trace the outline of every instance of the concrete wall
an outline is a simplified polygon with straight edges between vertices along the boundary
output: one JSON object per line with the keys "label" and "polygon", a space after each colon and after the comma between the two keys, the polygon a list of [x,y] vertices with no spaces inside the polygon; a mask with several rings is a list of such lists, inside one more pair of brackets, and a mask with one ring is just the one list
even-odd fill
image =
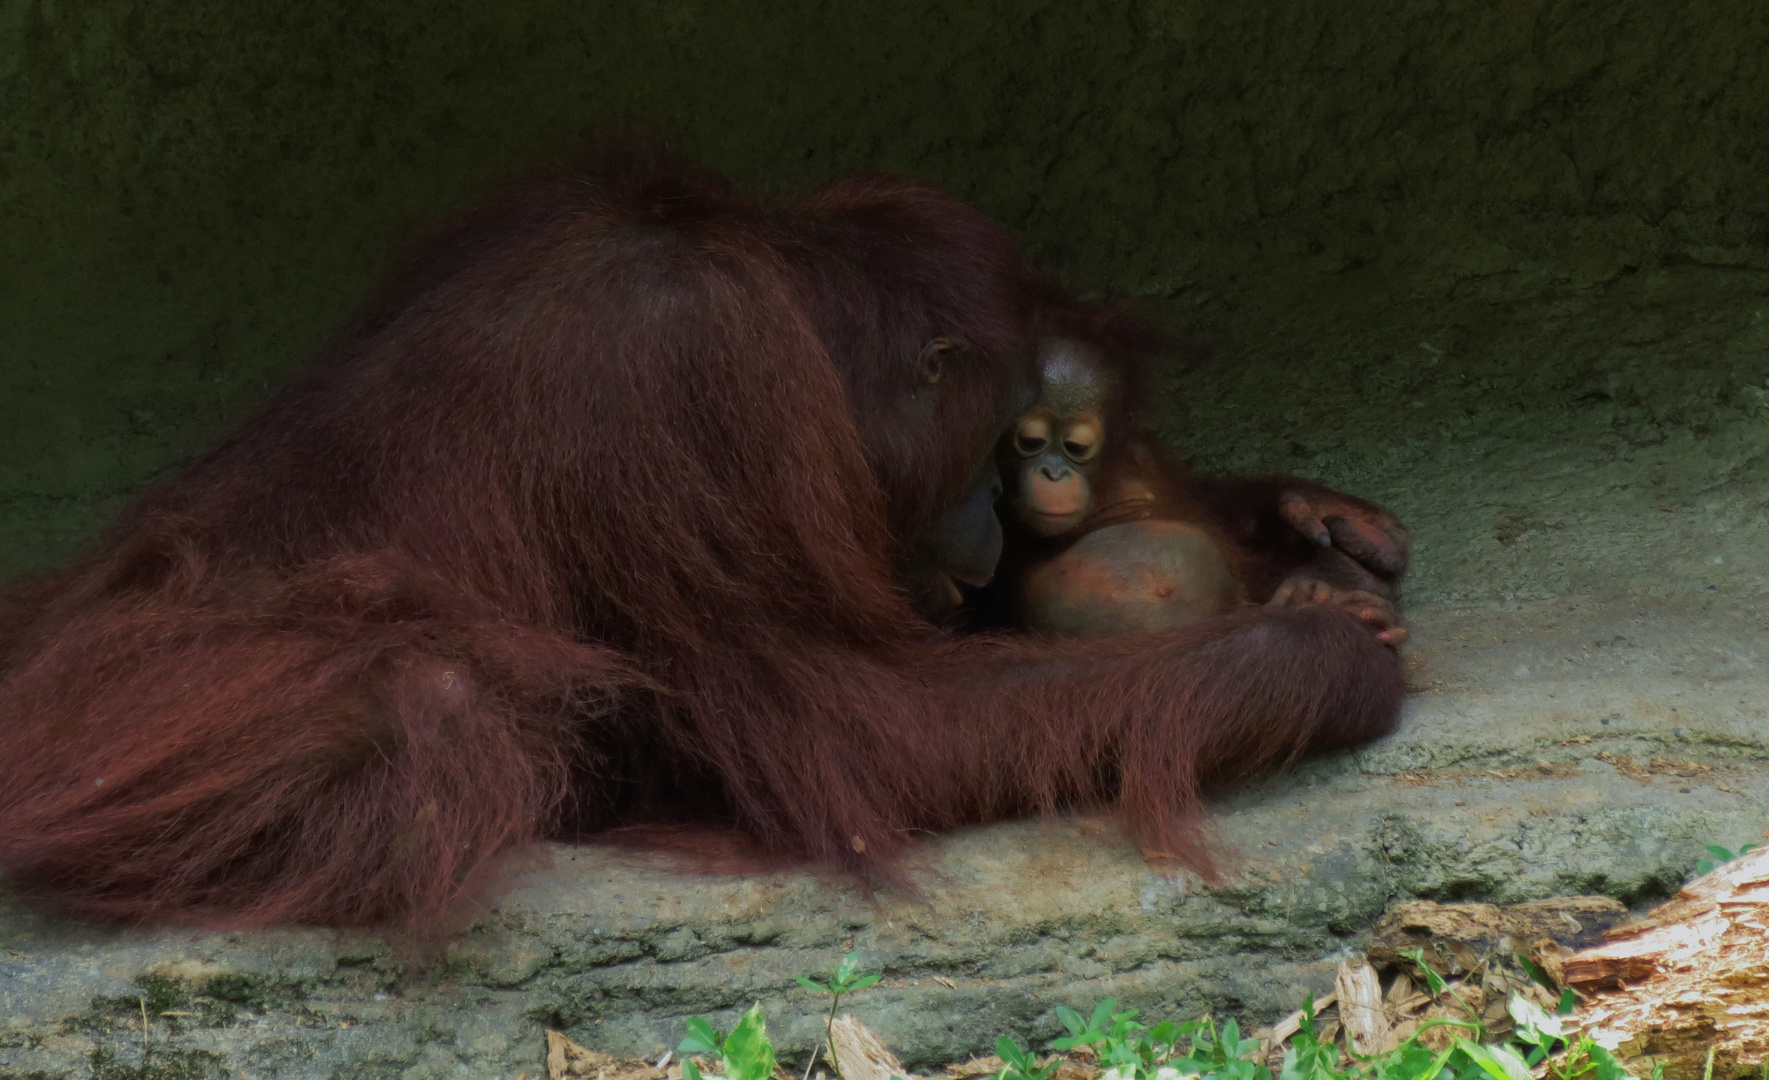
{"label": "concrete wall", "polygon": [[1672,262],[1769,267],[1769,7],[1750,0],[1683,6],[1652,0],[1393,0],[1351,5],[1303,0],[930,0],[395,3],[388,0],[193,0],[160,6],[117,0],[0,0],[0,578],[67,556],[136,485],[201,447],[307,354],[367,287],[391,246],[421,221],[496,178],[568,154],[580,131],[628,121],[671,136],[684,149],[754,185],[791,192],[860,167],[891,167],[941,182],[1005,220],[1077,287],[1190,302],[1282,277],[1298,288],[1376,266],[1405,279],[1402,296],[1469,286],[1516,291],[1606,281],[1627,268]]}

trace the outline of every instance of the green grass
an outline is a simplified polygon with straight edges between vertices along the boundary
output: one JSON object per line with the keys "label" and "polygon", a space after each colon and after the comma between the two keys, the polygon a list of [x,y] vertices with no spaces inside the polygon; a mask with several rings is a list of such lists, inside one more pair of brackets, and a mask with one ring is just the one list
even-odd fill
{"label": "green grass", "polygon": [[[1218,1024],[1208,1017],[1183,1022],[1161,1021],[1146,1025],[1136,1010],[1118,1010],[1116,1000],[1103,1001],[1087,1016],[1061,1006],[1055,1011],[1068,1033],[1052,1042],[1044,1055],[1004,1035],[995,1042],[1003,1066],[994,1080],[1048,1080],[1073,1052],[1089,1054],[1101,1070],[1099,1080],[1517,1080],[1535,1080],[1538,1068],[1547,1080],[1627,1080],[1632,1076],[1609,1050],[1565,1026],[1563,1016],[1571,1007],[1570,994],[1561,998],[1561,1015],[1552,1014],[1522,995],[1513,995],[1507,1005],[1513,1028],[1502,1038],[1492,1039],[1478,1020],[1431,1019],[1393,1049],[1365,1056],[1318,1037],[1311,998],[1299,1030],[1290,1040],[1275,1071],[1261,1042],[1245,1037],[1233,1020]],[[775,1054],[757,1005],[749,1010],[729,1035],[722,1035],[700,1016],[688,1020],[689,1036],[677,1049],[685,1055],[705,1055],[705,1064],[727,1080],[766,1080],[775,1070]],[[877,982],[877,976],[859,976],[855,954],[850,954],[830,981],[803,980],[806,985],[838,999],[836,983],[848,994]],[[1410,957],[1434,994],[1460,1001],[1454,988],[1416,953]],[[703,1080],[700,1063],[684,1060],[685,1080]],[[1464,1004],[1467,1016],[1478,1015]]]}

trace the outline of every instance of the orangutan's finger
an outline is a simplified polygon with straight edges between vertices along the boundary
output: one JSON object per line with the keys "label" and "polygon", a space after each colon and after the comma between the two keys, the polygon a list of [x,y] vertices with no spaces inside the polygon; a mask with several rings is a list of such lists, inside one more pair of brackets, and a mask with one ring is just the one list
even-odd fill
{"label": "orangutan's finger", "polygon": [[1330,547],[1333,541],[1327,525],[1307,498],[1298,494],[1286,494],[1279,499],[1279,513],[1291,527],[1320,547]]}
{"label": "orangutan's finger", "polygon": [[1395,577],[1405,571],[1408,559],[1406,551],[1382,525],[1372,519],[1357,517],[1329,516],[1324,520],[1331,534],[1332,543],[1354,559],[1373,570]]}

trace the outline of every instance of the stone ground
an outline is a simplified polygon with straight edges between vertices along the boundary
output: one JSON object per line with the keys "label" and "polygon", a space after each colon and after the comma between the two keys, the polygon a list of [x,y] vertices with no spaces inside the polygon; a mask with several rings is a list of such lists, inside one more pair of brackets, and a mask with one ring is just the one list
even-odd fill
{"label": "stone ground", "polygon": [[49,919],[0,899],[0,1076],[193,1080],[197,1077],[536,1077],[547,1026],[598,1050],[651,1053],[676,1042],[690,1013],[726,1020],[759,999],[775,1033],[800,1061],[818,1029],[817,1002],[792,976],[827,969],[850,946],[887,977],[852,1006],[916,1067],[964,1056],[1004,1032],[1041,1040],[1055,1033],[1054,1005],[1086,1006],[1108,995],[1169,1016],[1208,1010],[1262,1024],[1331,986],[1331,969],[1390,901],[1410,897],[1504,901],[1598,892],[1643,905],[1674,891],[1708,843],[1736,848],[1769,826],[1769,663],[1765,529],[1769,489],[1769,275],[1689,265],[1591,283],[1473,280],[1426,301],[1394,282],[1341,274],[1331,287],[1274,279],[1166,301],[1171,315],[1218,344],[1216,359],[1180,377],[1153,419],[1168,438],[1209,467],[1295,470],[1375,497],[1395,507],[1418,535],[1408,662],[1417,688],[1399,735],[1218,798],[1216,827],[1231,875],[1219,885],[1155,875],[1099,821],[1019,822],[930,840],[917,871],[923,895],[865,898],[843,883],[800,874],[731,879],[679,877],[636,856],[567,847],[422,972],[374,937],[299,930],[268,933],[102,932]]}

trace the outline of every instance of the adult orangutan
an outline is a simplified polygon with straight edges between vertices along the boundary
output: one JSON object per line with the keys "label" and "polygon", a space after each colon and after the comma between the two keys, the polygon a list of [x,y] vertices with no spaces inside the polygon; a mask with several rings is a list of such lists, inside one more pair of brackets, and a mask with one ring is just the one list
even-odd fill
{"label": "adult orangutan", "polygon": [[979,600],[985,616],[998,624],[1078,636],[1174,629],[1252,603],[1298,606],[1338,604],[1367,621],[1386,644],[1405,641],[1392,604],[1409,555],[1410,536],[1394,517],[1372,503],[1293,478],[1200,481],[1189,476],[1130,420],[1135,355],[1151,343],[1149,334],[1104,310],[1085,323],[1048,327],[1037,344],[1043,385],[1040,400],[1016,421],[999,448],[1009,532],[1003,571]]}
{"label": "adult orangutan", "polygon": [[355,323],[219,446],[143,495],[93,552],[17,594],[0,615],[0,863],[14,885],[62,910],[105,920],[432,925],[489,877],[500,853],[555,831],[689,820],[732,824],[767,849],[874,873],[917,831],[1067,806],[1113,806],[1141,845],[1205,865],[1197,827],[1200,783],[1390,731],[1404,690],[1395,653],[1337,607],[1240,610],[1170,633],[1053,644],[938,631],[911,600],[935,609],[990,572],[1000,543],[991,455],[998,438],[1038,394],[1030,331],[1040,308],[1056,301],[1003,230],[974,210],[915,183],[859,177],[783,213],[757,206],[717,179],[637,153],[619,164],[518,187],[440,231]]}

